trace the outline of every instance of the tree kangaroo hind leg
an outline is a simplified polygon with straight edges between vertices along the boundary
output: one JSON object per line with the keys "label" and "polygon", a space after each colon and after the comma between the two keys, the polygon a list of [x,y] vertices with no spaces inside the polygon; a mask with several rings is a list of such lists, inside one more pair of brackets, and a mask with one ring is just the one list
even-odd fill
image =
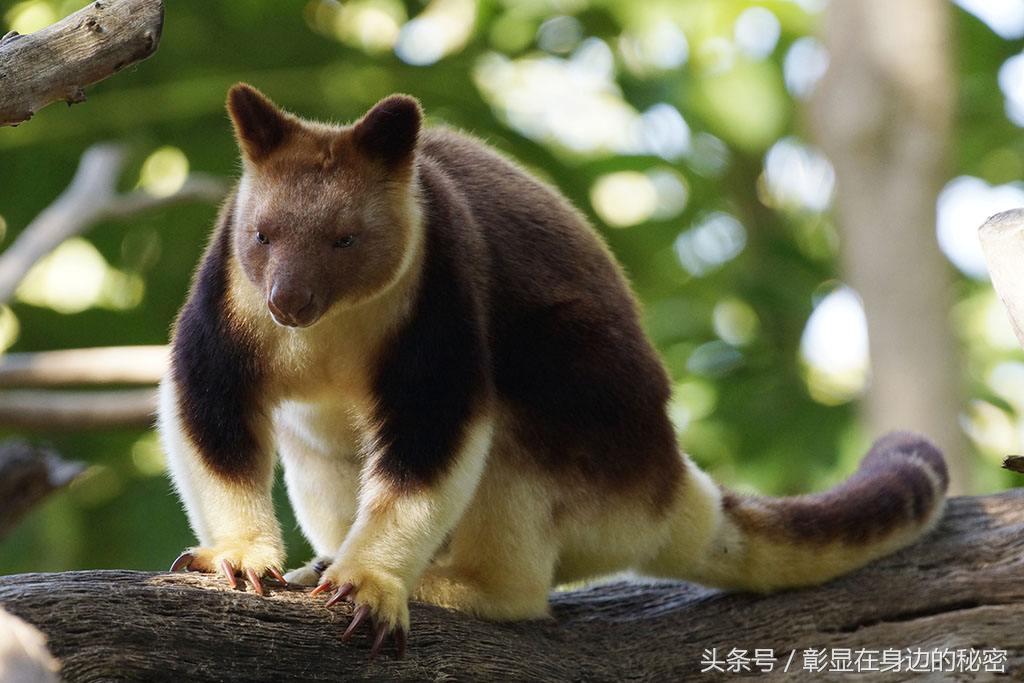
{"label": "tree kangaroo hind leg", "polygon": [[474,614],[485,619],[504,620],[539,618],[548,615],[548,600],[557,558],[557,548],[552,534],[550,508],[547,493],[530,476],[518,471],[507,460],[498,440],[475,496],[452,535],[445,557],[426,571],[413,595],[415,599]]}

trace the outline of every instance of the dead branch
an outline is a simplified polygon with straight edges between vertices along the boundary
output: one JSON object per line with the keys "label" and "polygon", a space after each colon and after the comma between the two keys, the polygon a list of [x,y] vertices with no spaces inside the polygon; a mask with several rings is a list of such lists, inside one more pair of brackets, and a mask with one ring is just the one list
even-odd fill
{"label": "dead branch", "polygon": [[157,50],[162,30],[164,10],[162,0],[98,0],[60,21],[32,34],[22,36],[12,31],[0,39],[0,126],[17,125],[29,119],[40,109],[55,101],[66,101],[69,105],[85,101],[84,88],[152,55]]}
{"label": "dead branch", "polygon": [[153,425],[157,402],[156,389],[133,389],[102,391],[59,391],[27,390],[0,390],[0,424],[9,429],[47,431],[125,428],[147,428]]}
{"label": "dead branch", "polygon": [[10,441],[0,444],[0,538],[6,535],[20,518],[34,505],[49,494],[67,484],[85,469],[81,463],[65,461],[51,450],[36,447],[20,441]]}
{"label": "dead branch", "polygon": [[0,387],[50,387],[89,384],[105,385],[116,384],[157,384],[168,366],[169,350],[167,346],[153,345],[147,346],[107,347],[37,352],[11,353],[0,357]]}
{"label": "dead branch", "polygon": [[[348,607],[323,608],[323,600],[300,590],[270,590],[268,598],[226,589],[220,577],[117,571],[97,571],[0,577],[0,604],[44,632],[68,682],[109,680],[270,681],[295,680],[515,680],[552,681],[691,680],[699,677],[704,649],[717,648],[720,658],[730,649],[772,648],[777,674],[783,680],[822,680],[822,674],[803,672],[801,651],[810,648],[890,649],[923,648],[927,651],[989,649],[1005,650],[1007,680],[1020,680],[1024,672],[1024,581],[1024,489],[992,496],[953,499],[939,528],[921,543],[823,587],[764,596],[726,594],[684,583],[621,581],[574,592],[554,594],[552,620],[506,624],[487,623],[431,606],[413,604],[409,653],[404,661],[385,656],[368,663],[369,641],[366,632],[343,644],[338,639],[348,622]],[[931,679],[904,671],[883,680]],[[789,674],[779,673],[793,650],[798,651]]]}
{"label": "dead branch", "polygon": [[95,223],[108,218],[125,218],[152,209],[190,201],[218,201],[226,194],[227,186],[223,181],[202,175],[192,175],[178,191],[169,196],[157,197],[141,191],[120,195],[116,193],[116,183],[124,162],[124,151],[119,145],[101,144],[89,148],[83,155],[72,181],[62,194],[27,226],[13,243],[0,257],[0,303],[8,302],[21,281],[35,263],[70,237],[86,232]]}
{"label": "dead branch", "polygon": [[56,200],[33,220],[14,242],[0,257],[0,302],[7,302],[24,276],[36,262],[68,238],[82,232],[93,222],[114,192],[117,179],[123,160],[123,150],[116,145],[103,144],[89,148],[83,155],[71,184]]}

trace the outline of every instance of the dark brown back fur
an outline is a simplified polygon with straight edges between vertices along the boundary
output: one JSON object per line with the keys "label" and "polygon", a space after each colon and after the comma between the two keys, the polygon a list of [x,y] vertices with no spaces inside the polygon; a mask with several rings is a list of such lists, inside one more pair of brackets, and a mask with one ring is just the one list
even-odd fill
{"label": "dark brown back fur", "polygon": [[621,272],[602,242],[566,200],[475,140],[441,128],[424,133],[419,153],[443,169],[463,196],[479,229],[489,256],[487,301],[494,382],[499,398],[514,411],[519,434],[540,466],[555,473],[601,484],[611,489],[636,492],[638,485],[659,506],[667,503],[683,469],[674,432],[665,412],[670,389],[666,373],[641,328],[636,303]]}

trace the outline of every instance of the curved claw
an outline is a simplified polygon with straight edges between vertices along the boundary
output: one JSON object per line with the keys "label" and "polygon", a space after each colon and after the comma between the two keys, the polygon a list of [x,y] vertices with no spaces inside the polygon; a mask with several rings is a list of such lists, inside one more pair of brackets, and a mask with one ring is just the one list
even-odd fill
{"label": "curved claw", "polygon": [[222,572],[227,579],[231,589],[237,589],[237,582],[235,578],[235,569],[229,560],[223,559],[220,564]]}
{"label": "curved claw", "polygon": [[382,623],[377,626],[375,633],[375,637],[371,649],[369,657],[370,661],[376,658],[382,647],[388,633],[387,623]]}
{"label": "curved claw", "polygon": [[254,569],[249,568],[245,572],[247,579],[252,585],[254,592],[263,597],[264,592],[260,576]]}
{"label": "curved claw", "polygon": [[314,596],[327,591],[333,588],[333,584],[329,580],[319,584],[311,591],[310,595]]}
{"label": "curved claw", "polygon": [[268,571],[275,580],[280,583],[283,587],[287,587],[288,583],[280,569],[275,567],[271,567]]}
{"label": "curved claw", "polygon": [[340,639],[343,641],[348,641],[352,636],[356,629],[366,618],[369,614],[370,610],[370,605],[362,604],[354,612],[352,620]]}
{"label": "curved claw", "polygon": [[176,558],[170,567],[169,571],[173,573],[188,569],[191,563],[195,558],[189,551],[185,551]]}
{"label": "curved claw", "polygon": [[330,607],[349,595],[354,589],[354,585],[350,582],[345,582],[338,590],[325,604],[325,607]]}

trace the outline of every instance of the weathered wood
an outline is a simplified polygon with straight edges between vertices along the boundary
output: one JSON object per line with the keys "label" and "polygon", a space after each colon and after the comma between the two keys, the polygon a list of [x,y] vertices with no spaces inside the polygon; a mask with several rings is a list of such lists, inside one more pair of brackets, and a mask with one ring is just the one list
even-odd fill
{"label": "weathered wood", "polygon": [[29,119],[40,109],[55,101],[66,101],[69,105],[85,101],[84,88],[152,55],[157,49],[162,31],[164,8],[161,0],[98,0],[60,21],[29,35],[20,35],[12,31],[0,39],[0,126],[17,125]]}
{"label": "weathered wood", "polygon": [[36,447],[21,441],[10,441],[0,444],[0,539],[4,536],[28,509],[55,490],[66,485],[85,468],[81,463],[65,461],[51,450]]}
{"label": "weathered wood", "polygon": [[[49,638],[51,651],[63,662],[63,677],[69,682],[117,679],[255,681],[302,680],[680,680],[698,677],[704,649],[773,648],[780,668],[792,650],[808,648],[992,648],[1006,650],[1010,680],[1024,676],[1024,503],[1024,489],[987,497],[953,499],[941,527],[924,542],[823,587],[768,596],[730,595],[683,583],[622,581],[553,596],[553,620],[505,624],[488,623],[429,606],[414,604],[408,657],[398,662],[389,656],[367,662],[369,646],[365,633],[344,645],[338,639],[348,620],[348,607],[328,609],[304,590],[270,590],[268,598],[226,590],[218,577],[117,571],[28,574],[0,578],[0,605],[41,629]],[[800,673],[800,655],[786,680],[821,680],[821,674]],[[886,681],[922,678],[887,674]]]}

